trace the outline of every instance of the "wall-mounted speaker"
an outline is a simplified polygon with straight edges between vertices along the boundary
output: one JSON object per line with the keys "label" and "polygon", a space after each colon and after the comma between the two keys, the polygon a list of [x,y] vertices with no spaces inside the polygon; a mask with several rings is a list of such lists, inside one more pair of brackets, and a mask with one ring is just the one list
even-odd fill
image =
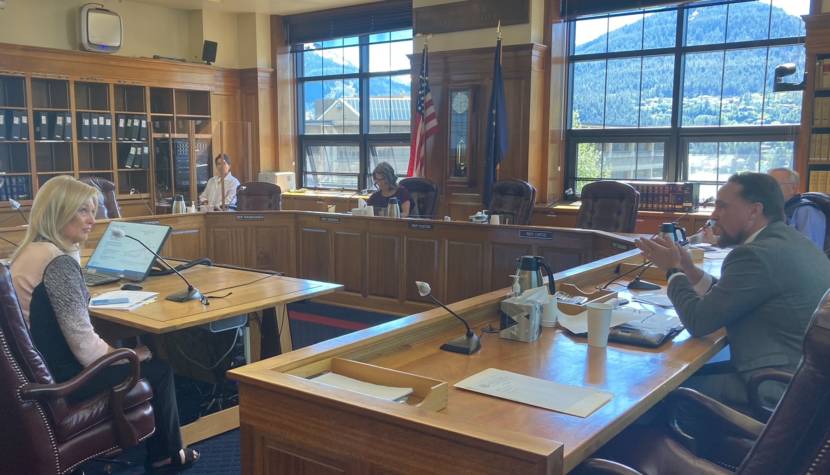
{"label": "wall-mounted speaker", "polygon": [[217,49],[218,43],[213,41],[204,40],[202,51],[202,59],[205,63],[210,64],[214,63],[216,59]]}

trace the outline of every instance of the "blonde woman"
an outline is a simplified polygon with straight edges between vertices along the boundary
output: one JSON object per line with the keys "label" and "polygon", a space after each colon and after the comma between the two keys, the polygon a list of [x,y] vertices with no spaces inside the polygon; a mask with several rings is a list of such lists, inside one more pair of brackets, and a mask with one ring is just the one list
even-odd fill
{"label": "blonde woman", "polygon": [[[29,325],[34,344],[42,354],[56,382],[69,380],[90,364],[113,349],[93,328],[88,310],[89,293],[84,283],[79,262],[79,247],[88,237],[95,223],[98,190],[67,176],[59,176],[49,180],[38,192],[32,205],[27,233],[12,259],[11,274],[24,315]],[[141,362],[141,376],[151,383],[154,395],[152,400],[156,430],[147,443],[147,466],[150,471],[185,468],[197,460],[199,455],[196,451],[183,448],[180,432],[178,411],[171,368],[165,362],[153,359],[148,347],[140,346],[135,349]],[[79,401],[123,380],[128,371],[127,365],[108,368],[95,382],[87,385],[74,395]]]}

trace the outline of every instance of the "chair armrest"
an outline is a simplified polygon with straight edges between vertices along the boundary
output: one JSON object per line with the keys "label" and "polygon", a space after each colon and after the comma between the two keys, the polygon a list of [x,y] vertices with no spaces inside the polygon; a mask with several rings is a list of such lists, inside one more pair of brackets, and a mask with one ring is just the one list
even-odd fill
{"label": "chair armrest", "polygon": [[139,360],[137,355],[133,350],[126,348],[120,348],[101,357],[85,368],[77,375],[71,379],[62,383],[50,384],[41,384],[31,383],[24,385],[21,389],[21,397],[26,400],[37,399],[52,399],[63,398],[68,396],[96,377],[103,370],[119,361],[127,359],[130,364],[131,370],[127,377],[118,385],[112,388],[113,392],[126,393],[134,386],[139,378]]}
{"label": "chair armrest", "polygon": [[771,368],[767,368],[756,371],[750,378],[747,384],[750,407],[754,414],[761,420],[767,421],[772,413],[772,409],[767,408],[762,405],[759,390],[761,384],[767,381],[774,381],[789,384],[792,379],[792,373]]}
{"label": "chair armrest", "polygon": [[643,475],[641,472],[620,463],[605,459],[597,458],[590,458],[583,462],[580,467],[580,473],[586,473],[602,475],[604,474],[615,475]]}
{"label": "chair armrest", "polygon": [[[676,406],[678,402],[690,403],[699,409],[703,409],[726,429],[738,436],[753,440],[758,438],[766,425],[690,388],[681,387],[670,393],[667,399],[672,406]],[[677,425],[676,418],[672,418],[671,428],[683,438],[689,438]]]}

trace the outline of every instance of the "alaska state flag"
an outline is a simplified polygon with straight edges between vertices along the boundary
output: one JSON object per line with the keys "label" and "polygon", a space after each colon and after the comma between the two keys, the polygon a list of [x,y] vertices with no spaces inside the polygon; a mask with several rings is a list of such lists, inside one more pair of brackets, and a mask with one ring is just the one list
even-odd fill
{"label": "alaska state flag", "polygon": [[491,96],[487,119],[487,140],[485,160],[484,185],[482,197],[484,206],[488,208],[492,195],[493,184],[496,180],[498,164],[503,160],[508,148],[508,136],[506,108],[501,66],[501,38],[498,38],[496,46]]}

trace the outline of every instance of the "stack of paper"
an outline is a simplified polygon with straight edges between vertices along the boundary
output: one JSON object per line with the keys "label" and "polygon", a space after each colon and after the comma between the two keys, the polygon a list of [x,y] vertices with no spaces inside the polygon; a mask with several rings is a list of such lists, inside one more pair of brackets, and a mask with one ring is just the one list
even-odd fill
{"label": "stack of paper", "polygon": [[134,291],[116,290],[97,295],[90,300],[89,308],[100,309],[132,310],[152,301],[158,294],[157,292]]}
{"label": "stack of paper", "polygon": [[409,395],[413,392],[413,388],[405,387],[396,387],[379,385],[355,379],[335,373],[327,372],[310,379],[316,382],[339,388],[390,401],[400,400]]}

